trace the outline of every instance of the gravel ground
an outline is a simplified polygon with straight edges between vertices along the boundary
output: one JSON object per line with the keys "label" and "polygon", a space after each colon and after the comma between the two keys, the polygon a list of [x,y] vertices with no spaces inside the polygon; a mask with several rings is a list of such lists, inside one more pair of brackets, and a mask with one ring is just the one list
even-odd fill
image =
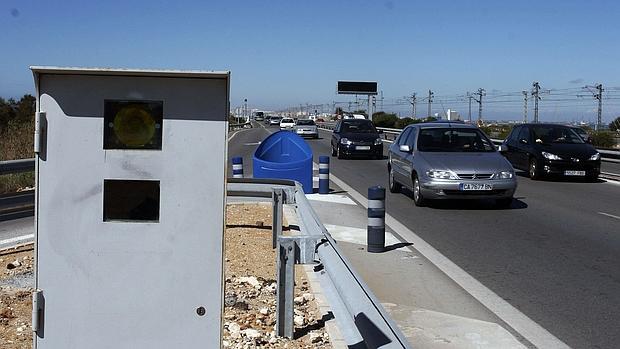
{"label": "gravel ground", "polygon": [[[275,250],[271,249],[271,204],[236,204],[227,206],[227,228],[225,234],[225,303],[223,325],[224,331],[223,344],[224,348],[331,348],[329,337],[325,330],[323,318],[319,314],[310,286],[301,267],[296,267],[295,306],[295,332],[293,340],[275,337],[276,301],[276,282],[275,278],[276,258]],[[33,250],[0,254],[0,319],[0,349],[26,349],[32,347],[31,317],[32,305],[31,293],[33,289]]]}

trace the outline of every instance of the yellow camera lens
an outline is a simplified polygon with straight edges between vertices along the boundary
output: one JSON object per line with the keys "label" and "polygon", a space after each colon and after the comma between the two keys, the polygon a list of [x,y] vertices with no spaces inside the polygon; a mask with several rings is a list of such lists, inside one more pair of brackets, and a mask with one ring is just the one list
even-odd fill
{"label": "yellow camera lens", "polygon": [[114,117],[113,126],[114,131],[119,141],[129,147],[141,147],[149,143],[152,139],[155,133],[156,127],[156,123],[153,117],[150,113],[140,106],[133,105],[129,105],[122,108]]}

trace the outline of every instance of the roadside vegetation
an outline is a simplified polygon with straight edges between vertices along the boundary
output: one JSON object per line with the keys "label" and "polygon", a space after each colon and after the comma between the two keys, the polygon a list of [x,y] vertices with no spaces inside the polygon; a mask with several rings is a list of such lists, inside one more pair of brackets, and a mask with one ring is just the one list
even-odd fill
{"label": "roadside vegetation", "polygon": [[[20,100],[0,98],[0,161],[28,158],[34,158],[33,147],[34,119],[35,107],[35,98],[30,95],[24,95]],[[34,186],[34,173],[30,172],[0,176],[0,193],[12,192]]]}

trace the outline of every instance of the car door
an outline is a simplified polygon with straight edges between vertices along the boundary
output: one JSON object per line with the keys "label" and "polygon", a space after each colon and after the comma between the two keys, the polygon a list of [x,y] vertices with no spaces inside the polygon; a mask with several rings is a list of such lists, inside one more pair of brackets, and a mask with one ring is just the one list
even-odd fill
{"label": "car door", "polygon": [[412,173],[415,166],[414,162],[415,160],[415,151],[414,147],[417,134],[417,128],[412,127],[410,132],[407,136],[404,142],[405,145],[408,145],[411,150],[410,152],[403,152],[403,163],[402,167],[405,178],[403,178],[403,183],[411,188],[413,187]]}
{"label": "car door", "polygon": [[340,131],[342,122],[340,121],[339,120],[336,124],[336,125],[332,134],[331,140],[331,144],[333,149],[337,149],[338,144],[340,140]]}
{"label": "car door", "polygon": [[515,154],[518,140],[518,136],[520,131],[522,127],[520,126],[515,126],[511,131],[504,143],[505,147],[506,147],[506,151],[502,152],[502,153],[511,164],[516,165],[515,158],[514,154]]}
{"label": "car door", "polygon": [[515,160],[515,167],[524,170],[528,168],[529,164],[529,158],[530,150],[532,146],[531,142],[530,129],[528,126],[522,126],[519,132],[516,143],[515,150],[513,155]]}
{"label": "car door", "polygon": [[397,182],[404,184],[403,181],[406,180],[406,176],[404,168],[404,163],[405,153],[399,150],[400,145],[404,144],[407,138],[411,131],[411,126],[402,131],[400,135],[395,142],[391,152],[389,153],[390,157],[390,162],[392,167],[394,171],[394,176]]}

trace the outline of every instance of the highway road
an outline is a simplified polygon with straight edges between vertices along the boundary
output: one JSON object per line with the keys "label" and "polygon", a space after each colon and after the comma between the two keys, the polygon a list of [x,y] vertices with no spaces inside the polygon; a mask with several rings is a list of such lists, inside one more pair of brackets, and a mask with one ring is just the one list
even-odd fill
{"label": "highway road", "polygon": [[[559,180],[549,181],[534,181],[519,175],[516,197],[510,209],[496,209],[491,202],[477,202],[463,201],[439,202],[429,207],[415,207],[409,193],[387,195],[386,211],[487,287],[573,348],[616,348],[620,342],[620,243],[620,184],[616,182],[585,183]],[[379,185],[387,186],[386,160],[340,160],[332,157],[330,172],[365,196],[369,186]],[[277,128],[266,129],[259,125],[255,128],[244,130],[232,135],[229,144],[229,156],[243,156],[246,176],[251,174],[251,157],[258,143]],[[331,134],[327,131],[320,131],[321,139],[309,141],[317,161],[319,155],[330,155],[329,141]],[[604,164],[606,171],[620,173],[620,164]]]}

